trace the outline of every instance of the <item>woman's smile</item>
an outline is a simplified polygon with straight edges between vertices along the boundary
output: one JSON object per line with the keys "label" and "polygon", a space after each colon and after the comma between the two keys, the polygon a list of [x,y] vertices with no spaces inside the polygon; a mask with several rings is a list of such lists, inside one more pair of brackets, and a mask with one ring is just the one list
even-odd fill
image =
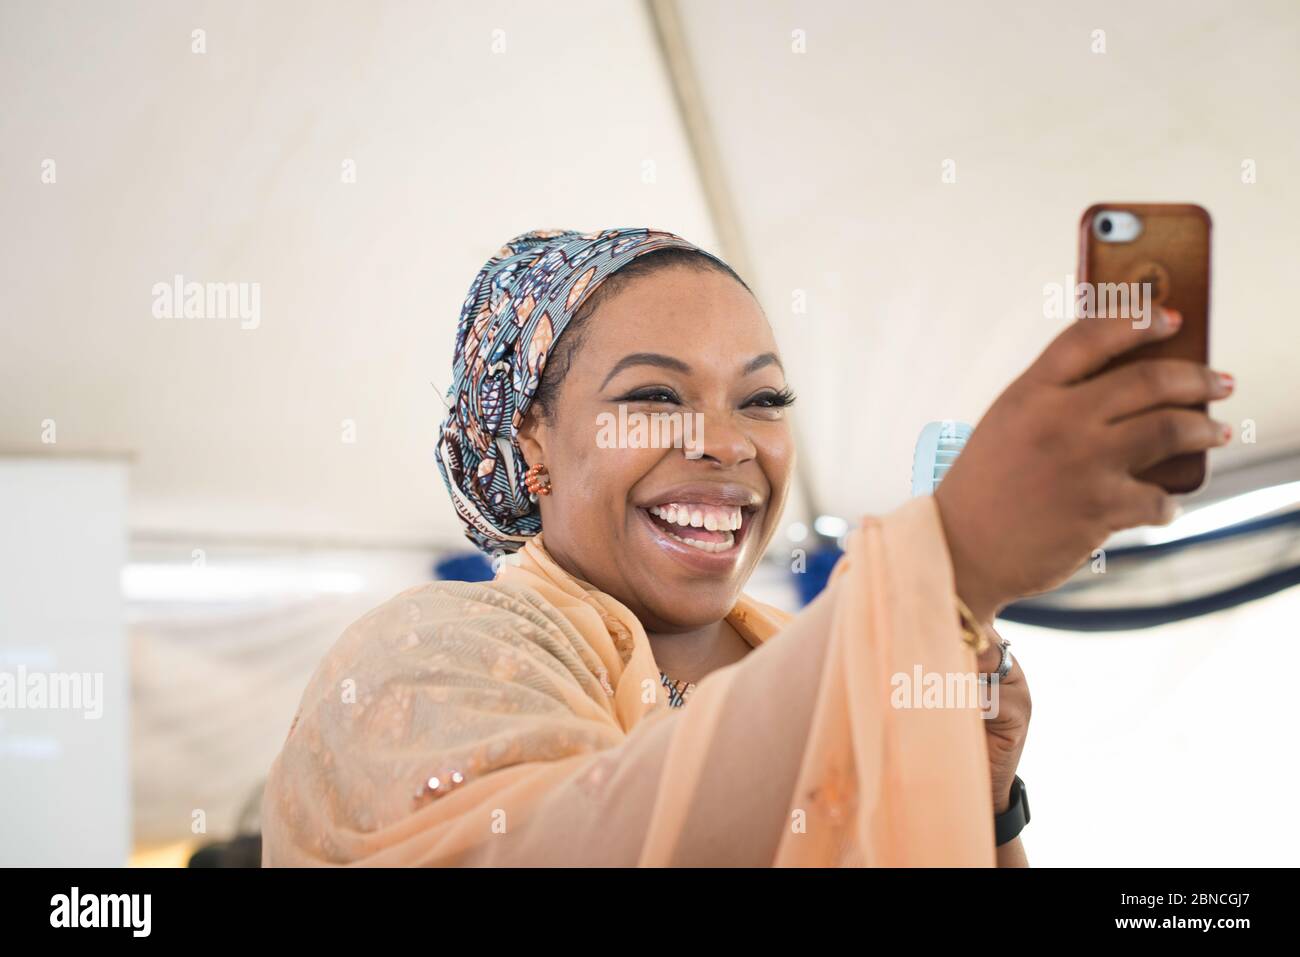
{"label": "woman's smile", "polygon": [[697,483],[673,487],[652,497],[652,503],[634,506],[641,527],[648,530],[651,543],[656,550],[696,573],[725,575],[735,570],[754,525],[759,522],[764,498],[762,494],[746,486],[734,483]]}

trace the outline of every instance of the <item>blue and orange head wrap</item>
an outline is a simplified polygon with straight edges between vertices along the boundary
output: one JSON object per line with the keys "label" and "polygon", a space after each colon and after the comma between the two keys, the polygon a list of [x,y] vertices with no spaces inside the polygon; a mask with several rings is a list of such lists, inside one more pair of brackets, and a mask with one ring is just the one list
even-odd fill
{"label": "blue and orange head wrap", "polygon": [[448,414],[441,426],[437,448],[438,466],[469,539],[485,553],[513,552],[541,529],[540,515],[523,482],[528,467],[517,443],[518,431],[540,384],[546,361],[556,341],[583,303],[608,276],[642,255],[669,248],[690,250],[717,258],[672,233],[642,228],[613,228],[590,233],[562,230],[530,231],[508,242],[480,270],[470,288],[460,314],[452,369],[453,379],[447,396]]}

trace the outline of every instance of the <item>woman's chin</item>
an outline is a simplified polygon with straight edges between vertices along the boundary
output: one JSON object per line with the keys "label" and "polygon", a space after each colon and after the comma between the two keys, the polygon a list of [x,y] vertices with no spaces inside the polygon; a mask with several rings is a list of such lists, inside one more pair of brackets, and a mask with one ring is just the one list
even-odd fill
{"label": "woman's chin", "polygon": [[661,583],[652,594],[643,597],[641,602],[646,616],[643,624],[649,633],[671,634],[686,633],[714,625],[731,613],[740,591],[698,588],[691,588],[691,594],[685,595],[680,593],[664,594]]}

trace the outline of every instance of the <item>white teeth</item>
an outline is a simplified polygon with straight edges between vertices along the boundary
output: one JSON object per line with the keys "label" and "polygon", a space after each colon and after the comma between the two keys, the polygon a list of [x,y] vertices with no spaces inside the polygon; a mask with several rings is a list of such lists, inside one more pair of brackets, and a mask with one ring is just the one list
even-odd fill
{"label": "white teeth", "polygon": [[649,512],[668,523],[684,527],[702,528],[711,531],[737,531],[742,528],[744,520],[744,511],[738,507],[709,506],[694,507],[677,503],[648,507]]}
{"label": "white teeth", "polygon": [[744,510],[738,507],[703,505],[696,507],[679,503],[670,503],[662,505],[649,507],[648,511],[668,524],[684,527],[702,528],[709,531],[725,533],[723,541],[711,542],[687,538],[666,532],[669,536],[694,548],[708,552],[723,552],[735,547],[735,532],[742,528],[744,521]]}
{"label": "white teeth", "polygon": [[720,542],[709,542],[681,537],[670,532],[664,532],[671,538],[697,549],[714,553],[726,551],[734,547],[735,541],[734,534],[728,531],[725,539]]}

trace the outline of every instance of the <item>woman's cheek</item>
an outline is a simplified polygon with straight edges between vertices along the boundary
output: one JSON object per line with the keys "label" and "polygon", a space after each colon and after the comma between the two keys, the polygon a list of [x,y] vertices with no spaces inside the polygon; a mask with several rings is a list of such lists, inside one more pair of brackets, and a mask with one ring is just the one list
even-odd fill
{"label": "woman's cheek", "polygon": [[621,522],[632,489],[644,473],[646,466],[644,450],[635,450],[598,447],[593,439],[589,445],[574,449],[568,459],[571,486],[567,489],[569,501],[588,516],[600,514],[615,522]]}
{"label": "woman's cheek", "polygon": [[778,492],[782,492],[788,484],[795,465],[795,449],[792,430],[787,422],[783,420],[777,423],[772,423],[772,428],[758,431],[753,440],[758,452],[759,464],[772,487],[773,499],[776,500]]}

